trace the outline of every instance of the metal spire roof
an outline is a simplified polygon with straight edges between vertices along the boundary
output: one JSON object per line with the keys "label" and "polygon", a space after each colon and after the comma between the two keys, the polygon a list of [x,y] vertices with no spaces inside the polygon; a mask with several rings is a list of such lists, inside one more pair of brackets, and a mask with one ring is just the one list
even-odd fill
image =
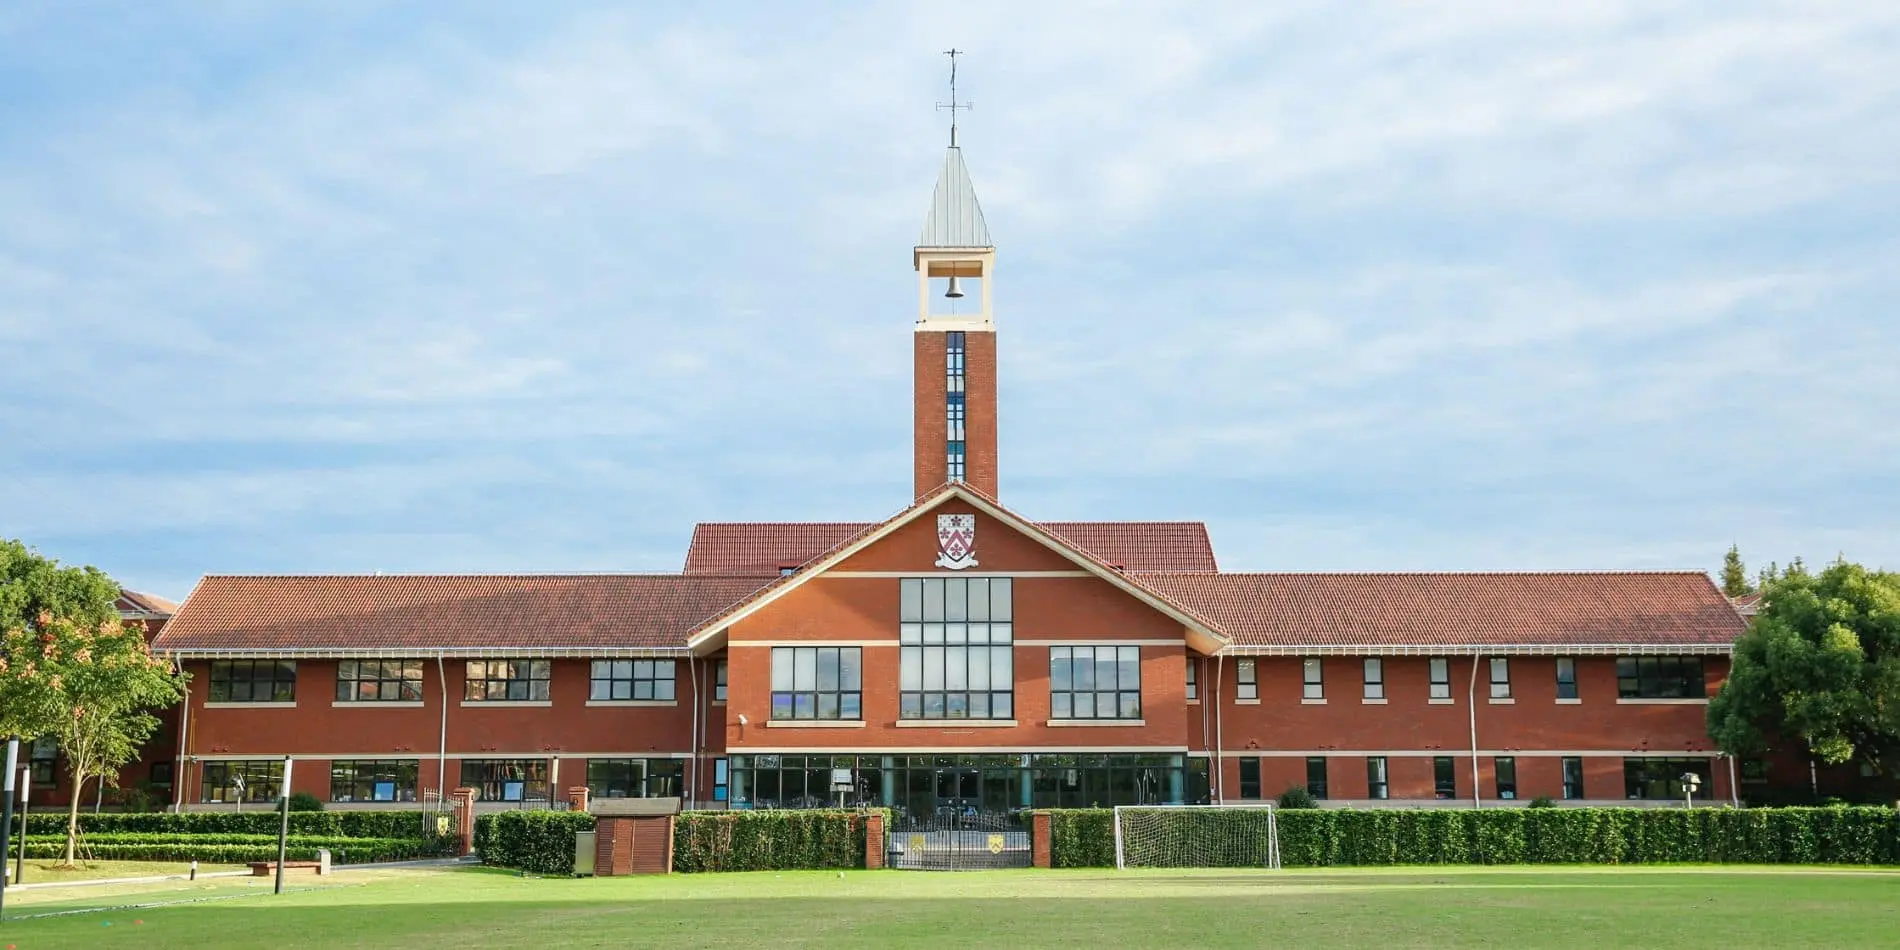
{"label": "metal spire roof", "polygon": [[921,248],[946,247],[969,248],[989,248],[994,247],[959,148],[954,145],[949,148],[934,190],[931,206],[917,245]]}

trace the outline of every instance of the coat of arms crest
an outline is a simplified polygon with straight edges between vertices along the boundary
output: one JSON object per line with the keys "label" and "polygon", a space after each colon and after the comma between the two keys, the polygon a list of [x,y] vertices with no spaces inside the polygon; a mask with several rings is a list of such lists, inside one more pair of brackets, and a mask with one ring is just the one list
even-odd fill
{"label": "coat of arms crest", "polygon": [[974,553],[975,519],[974,514],[939,514],[938,519],[938,536],[940,547],[940,554],[935,565],[951,570],[960,570],[978,565]]}

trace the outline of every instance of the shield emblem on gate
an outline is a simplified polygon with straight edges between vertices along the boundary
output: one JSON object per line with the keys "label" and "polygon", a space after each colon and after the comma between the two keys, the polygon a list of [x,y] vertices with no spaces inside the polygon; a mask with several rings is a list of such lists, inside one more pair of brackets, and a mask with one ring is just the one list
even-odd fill
{"label": "shield emblem on gate", "polygon": [[1004,849],[1004,844],[1005,840],[1003,834],[992,834],[988,836],[987,847],[990,853],[994,855],[1000,855]]}
{"label": "shield emblem on gate", "polygon": [[978,565],[974,553],[975,518],[974,514],[939,514],[938,519],[938,536],[940,547],[940,554],[935,565],[951,570],[959,570]]}

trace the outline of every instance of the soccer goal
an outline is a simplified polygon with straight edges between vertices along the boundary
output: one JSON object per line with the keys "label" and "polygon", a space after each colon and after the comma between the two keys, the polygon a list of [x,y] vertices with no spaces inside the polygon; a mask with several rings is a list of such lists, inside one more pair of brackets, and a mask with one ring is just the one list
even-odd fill
{"label": "soccer goal", "polygon": [[1281,858],[1275,809],[1272,803],[1249,803],[1237,805],[1175,805],[1115,806],[1113,815],[1116,868],[1239,867],[1281,868]]}

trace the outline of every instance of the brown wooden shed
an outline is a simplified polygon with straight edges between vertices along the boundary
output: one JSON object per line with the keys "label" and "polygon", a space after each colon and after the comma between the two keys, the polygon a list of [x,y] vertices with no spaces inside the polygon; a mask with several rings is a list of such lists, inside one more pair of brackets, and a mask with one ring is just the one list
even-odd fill
{"label": "brown wooden shed", "polygon": [[670,873],[673,862],[674,817],[680,811],[681,799],[675,798],[595,799],[589,802],[589,812],[597,817],[595,872],[597,876]]}

